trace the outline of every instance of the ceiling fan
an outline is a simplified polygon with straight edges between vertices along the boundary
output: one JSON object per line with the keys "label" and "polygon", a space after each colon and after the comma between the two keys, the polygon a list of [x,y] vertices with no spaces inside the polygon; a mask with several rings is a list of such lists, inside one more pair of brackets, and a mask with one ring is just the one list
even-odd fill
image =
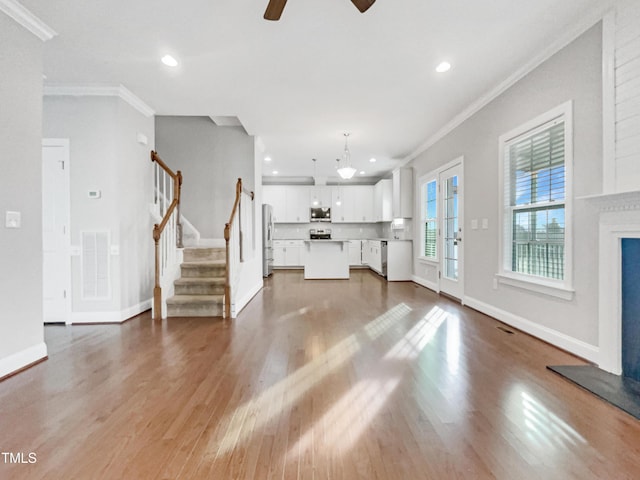
{"label": "ceiling fan", "polygon": [[[286,4],[287,0],[270,0],[264,15],[264,19],[269,20],[275,21],[279,20],[282,14],[284,8]],[[351,0],[352,2],[361,13],[365,12],[374,4],[375,0]]]}

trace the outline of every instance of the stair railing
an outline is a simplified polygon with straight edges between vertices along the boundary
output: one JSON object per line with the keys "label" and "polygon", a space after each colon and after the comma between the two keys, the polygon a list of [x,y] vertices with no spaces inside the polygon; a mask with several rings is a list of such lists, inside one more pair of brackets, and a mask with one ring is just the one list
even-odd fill
{"label": "stair railing", "polygon": [[224,235],[226,250],[226,265],[224,299],[224,318],[231,318],[232,290],[236,286],[241,265],[244,261],[245,239],[245,234],[253,232],[247,231],[253,228],[252,216],[253,208],[254,192],[245,189],[242,185],[242,179],[238,178],[236,185],[236,192],[235,199],[230,217],[229,222],[225,224]]}
{"label": "stair railing", "polygon": [[174,173],[162,160],[155,151],[151,151],[151,160],[154,164],[154,202],[156,210],[162,219],[160,223],[153,226],[153,238],[155,246],[155,279],[153,297],[153,314],[155,320],[160,320],[162,316],[162,281],[166,274],[169,267],[176,263],[177,250],[182,247],[182,226],[180,220],[180,199],[182,180],[182,175],[180,171]]}

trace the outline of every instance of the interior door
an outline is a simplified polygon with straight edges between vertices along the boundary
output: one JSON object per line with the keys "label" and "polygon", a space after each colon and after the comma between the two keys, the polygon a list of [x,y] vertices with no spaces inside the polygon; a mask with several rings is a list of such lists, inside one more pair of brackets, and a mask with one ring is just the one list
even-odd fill
{"label": "interior door", "polygon": [[43,264],[43,317],[45,323],[70,323],[70,254],[69,250],[70,196],[69,155],[69,144],[67,140],[43,140],[42,171],[42,214]]}
{"label": "interior door", "polygon": [[440,200],[441,210],[440,237],[441,241],[440,270],[440,291],[455,298],[462,300],[464,293],[463,233],[462,229],[463,223],[463,189],[462,164],[460,163],[440,173]]}

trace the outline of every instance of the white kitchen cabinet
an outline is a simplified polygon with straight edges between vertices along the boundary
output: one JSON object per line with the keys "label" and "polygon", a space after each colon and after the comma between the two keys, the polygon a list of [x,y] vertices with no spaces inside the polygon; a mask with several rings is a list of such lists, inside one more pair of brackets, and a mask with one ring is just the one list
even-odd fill
{"label": "white kitchen cabinet", "polygon": [[389,240],[387,243],[387,267],[386,272],[388,281],[410,281],[412,278],[413,265],[412,246],[412,240]]}
{"label": "white kitchen cabinet", "polygon": [[325,207],[332,208],[332,198],[333,186],[322,186],[313,186],[309,187],[309,203],[308,201],[310,207]]}
{"label": "white kitchen cabinet", "polygon": [[274,267],[300,267],[304,264],[303,252],[304,240],[274,240],[273,246],[274,260]]}
{"label": "white kitchen cabinet", "polygon": [[332,217],[332,223],[369,223],[374,222],[373,195],[373,191],[374,187],[370,185],[353,185],[349,186],[340,186],[335,188],[333,192]]}
{"label": "white kitchen cabinet", "polygon": [[362,240],[349,240],[349,266],[362,266]]}
{"label": "white kitchen cabinet", "polygon": [[412,218],[413,214],[413,171],[411,167],[398,168],[393,172],[392,183],[392,193],[393,197],[392,204],[392,212],[393,218]]}
{"label": "white kitchen cabinet", "polygon": [[263,188],[263,202],[273,206],[273,218],[275,223],[308,223],[310,214],[309,191],[309,186],[283,185],[265,185]]}
{"label": "white kitchen cabinet", "polygon": [[393,197],[392,192],[392,179],[382,179],[374,187],[374,222],[389,222],[393,220],[392,209],[392,201]]}
{"label": "white kitchen cabinet", "polygon": [[285,267],[285,257],[286,247],[284,242],[280,241],[274,240],[273,245],[273,267]]}
{"label": "white kitchen cabinet", "polygon": [[308,223],[310,220],[309,187],[305,186],[286,186],[284,187],[286,194],[285,223]]}
{"label": "white kitchen cabinet", "polygon": [[263,203],[271,205],[273,208],[273,218],[274,222],[284,223],[286,214],[286,207],[287,203],[286,196],[286,191],[284,187],[279,185],[265,185],[263,188]]}

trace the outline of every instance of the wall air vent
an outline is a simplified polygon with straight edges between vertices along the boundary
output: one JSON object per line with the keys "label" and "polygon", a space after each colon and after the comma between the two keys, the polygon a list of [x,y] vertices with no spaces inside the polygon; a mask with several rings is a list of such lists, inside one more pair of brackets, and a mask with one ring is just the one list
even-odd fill
{"label": "wall air vent", "polygon": [[102,232],[82,232],[82,253],[81,257],[82,287],[82,299],[87,300],[100,300],[109,299],[111,294],[110,287],[109,236],[109,232],[104,231]]}

